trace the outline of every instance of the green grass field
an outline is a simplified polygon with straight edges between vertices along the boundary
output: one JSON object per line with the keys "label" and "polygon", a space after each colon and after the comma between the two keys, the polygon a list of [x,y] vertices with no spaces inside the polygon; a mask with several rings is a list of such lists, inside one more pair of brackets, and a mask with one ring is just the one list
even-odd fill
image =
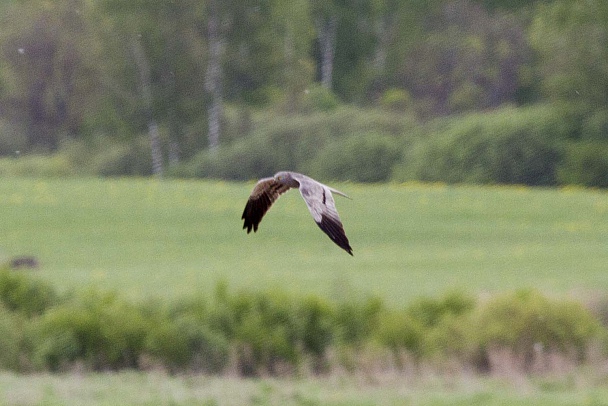
{"label": "green grass field", "polygon": [[134,405],[161,406],[166,405],[183,406],[206,405],[210,406],[277,405],[310,406],[372,406],[379,405],[436,406],[440,405],[461,406],[588,406],[605,405],[608,398],[608,388],[577,387],[567,383],[549,380],[509,382],[468,376],[459,376],[448,378],[430,378],[412,381],[406,377],[384,377],[378,381],[343,377],[279,380],[275,379],[249,380],[228,377],[180,376],[170,376],[160,373],[147,373],[122,372],[90,375],[66,374],[21,376],[5,373],[0,374],[0,405],[85,405],[89,406]]}
{"label": "green grass field", "polygon": [[[571,294],[583,299],[588,295],[605,295],[608,289],[608,193],[594,190],[426,185],[333,185],[350,195],[352,200],[338,198],[337,203],[355,254],[352,258],[332,243],[313,222],[296,190],[286,194],[266,216],[257,234],[248,236],[242,229],[241,212],[253,184],[200,181],[130,179],[110,180],[86,179],[9,179],[0,179],[0,262],[21,254],[36,255],[42,266],[35,273],[61,289],[93,287],[115,290],[136,300],[157,296],[168,300],[211,290],[219,280],[227,281],[230,287],[256,289],[278,288],[300,293],[315,293],[339,299],[375,294],[396,307],[422,295],[437,296],[454,289],[480,294],[532,287],[557,295]],[[602,376],[568,375],[553,380],[516,376],[505,381],[459,373],[442,378],[426,377],[373,376],[371,380],[339,375],[322,378],[245,380],[231,377],[170,376],[160,373],[123,372],[116,374],[19,375],[0,373],[0,405],[111,405],[244,405],[607,405],[608,394]]]}
{"label": "green grass field", "polygon": [[88,179],[0,179],[0,260],[23,254],[35,255],[41,263],[39,275],[62,289],[89,286],[115,290],[135,298],[155,296],[170,298],[210,291],[220,279],[228,282],[231,288],[279,288],[301,293],[310,292],[338,298],[374,294],[397,306],[421,295],[437,296],[449,290],[461,290],[476,294],[534,287],[551,294],[582,294],[608,290],[608,192],[576,189],[535,189],[520,187],[489,187],[426,185],[375,185],[341,184],[333,185],[350,195],[352,200],[337,197],[337,206],[354,250],[353,258],[333,244],[315,225],[297,191],[286,193],[266,216],[257,234],[245,234],[240,215],[253,184],[202,181],[131,179],[108,180]]}

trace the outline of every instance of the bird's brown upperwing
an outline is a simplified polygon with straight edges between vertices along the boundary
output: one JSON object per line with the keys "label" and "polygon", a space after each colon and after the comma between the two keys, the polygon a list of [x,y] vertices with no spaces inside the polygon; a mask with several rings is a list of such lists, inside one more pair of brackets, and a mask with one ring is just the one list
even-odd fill
{"label": "bird's brown upperwing", "polygon": [[247,234],[252,230],[256,232],[259,224],[265,214],[280,195],[286,192],[290,187],[279,183],[273,178],[266,178],[259,181],[255,186],[248,200],[242,215],[244,222],[243,229],[247,229]]}

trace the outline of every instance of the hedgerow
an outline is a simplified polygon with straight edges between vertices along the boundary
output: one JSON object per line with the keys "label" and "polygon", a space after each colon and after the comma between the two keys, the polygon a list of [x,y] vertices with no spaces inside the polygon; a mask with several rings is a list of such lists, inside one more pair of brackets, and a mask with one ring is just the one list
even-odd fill
{"label": "hedgerow", "polygon": [[[482,303],[463,293],[451,293],[439,298],[422,298],[401,309],[389,308],[378,298],[350,301],[333,301],[315,296],[296,296],[277,290],[259,292],[249,291],[232,292],[221,282],[211,297],[193,297],[170,303],[157,300],[140,303],[129,301],[114,293],[88,289],[61,296],[50,286],[30,276],[5,269],[0,272],[0,368],[21,371],[61,371],[76,367],[92,370],[144,369],[158,366],[174,373],[193,371],[211,374],[232,371],[245,376],[296,374],[300,371],[325,372],[337,367],[356,369],[360,359],[382,359],[382,354],[392,354],[393,364],[403,369],[405,363],[438,362],[456,360],[466,367],[486,372],[496,368],[492,355],[498,350],[508,351],[524,371],[531,371],[533,362],[544,354],[560,355],[578,364],[585,362],[589,350],[604,342],[606,327],[588,310],[576,302],[550,299],[534,290],[501,295]],[[31,308],[23,305],[29,299],[37,305]]]}
{"label": "hedgerow", "polygon": [[[172,148],[166,129],[161,128],[162,154],[168,176],[248,180],[269,176],[281,170],[299,171],[324,181],[354,181],[358,182],[411,181],[493,184],[519,184],[542,186],[573,184],[596,187],[608,187],[608,161],[604,152],[608,138],[608,114],[606,110],[590,111],[568,104],[547,104],[517,107],[505,106],[488,111],[438,118],[425,122],[391,108],[393,101],[388,101],[385,109],[364,109],[341,105],[333,106],[331,94],[322,88],[308,94],[312,104],[302,112],[291,114],[274,110],[227,109],[219,147],[214,151],[204,148],[204,139],[194,130],[185,135],[191,148],[178,151]],[[0,160],[0,176],[75,176],[83,174],[101,176],[152,175],[151,156],[148,135],[143,135],[127,141],[118,137],[102,137],[89,140],[66,140],[53,155],[30,155],[24,156],[14,153]],[[389,97],[399,104],[405,96],[394,94]]]}
{"label": "hedgerow", "polygon": [[554,106],[536,106],[527,108],[504,108],[483,114],[473,114],[431,122],[427,129],[429,136],[419,140],[405,153],[403,161],[394,168],[394,179],[401,181],[407,180],[438,181],[453,183],[483,183],[502,184],[553,185],[557,183],[557,170],[563,159],[563,141],[576,136],[577,128],[572,125],[573,119],[568,116],[566,109]]}
{"label": "hedgerow", "polygon": [[579,303],[566,300],[552,300],[533,290],[526,290],[512,294],[502,295],[493,299],[480,309],[475,317],[476,323],[484,328],[480,330],[475,344],[481,350],[485,352],[497,347],[506,349],[516,355],[522,369],[530,369],[535,357],[553,353],[568,355],[578,361],[586,359],[590,342],[595,338],[599,338],[605,331],[598,321]]}
{"label": "hedgerow", "polygon": [[377,110],[369,111],[353,108],[341,107],[336,109],[317,111],[308,114],[286,115],[265,114],[263,118],[257,120],[248,134],[242,134],[221,145],[217,151],[202,151],[187,162],[170,171],[175,176],[249,180],[270,175],[281,170],[295,170],[325,179],[344,180],[358,180],[364,182],[375,182],[388,179],[395,163],[401,158],[403,146],[410,138],[409,133],[417,126],[412,117]]}

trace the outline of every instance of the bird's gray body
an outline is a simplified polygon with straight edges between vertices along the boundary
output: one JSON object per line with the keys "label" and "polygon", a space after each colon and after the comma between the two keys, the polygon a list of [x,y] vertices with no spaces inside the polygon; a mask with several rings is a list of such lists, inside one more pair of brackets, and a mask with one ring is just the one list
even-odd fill
{"label": "bird's gray body", "polygon": [[292,188],[298,188],[313,218],[319,227],[329,236],[332,241],[352,255],[352,249],[346,236],[336,208],[332,192],[347,197],[344,193],[323,184],[305,175],[294,172],[283,171],[270,178],[265,178],[258,181],[249,198],[242,216],[244,223],[243,228],[246,228],[248,233],[253,229],[255,233],[264,215],[281,194]]}

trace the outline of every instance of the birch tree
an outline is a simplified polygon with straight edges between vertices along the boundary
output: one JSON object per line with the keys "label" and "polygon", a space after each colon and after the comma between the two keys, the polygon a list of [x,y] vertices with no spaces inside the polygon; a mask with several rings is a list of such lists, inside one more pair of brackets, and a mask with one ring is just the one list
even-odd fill
{"label": "birch tree", "polygon": [[163,159],[160,136],[157,122],[153,113],[153,102],[150,66],[139,36],[134,36],[131,41],[131,46],[133,55],[139,78],[139,86],[142,103],[142,107],[147,124],[152,160],[152,171],[155,176],[162,177],[163,173]]}
{"label": "birch tree", "polygon": [[222,61],[223,41],[220,29],[220,0],[209,0],[208,5],[207,35],[209,52],[208,59],[208,63],[205,81],[206,90],[209,92],[211,100],[208,109],[208,146],[211,151],[215,151],[219,146],[221,130],[221,120],[223,104],[222,79]]}
{"label": "birch tree", "polygon": [[330,90],[332,89],[334,62],[336,47],[336,37],[340,12],[339,8],[334,3],[334,1],[312,0],[312,13],[317,35],[317,40],[319,51],[319,63],[320,81],[323,87]]}

